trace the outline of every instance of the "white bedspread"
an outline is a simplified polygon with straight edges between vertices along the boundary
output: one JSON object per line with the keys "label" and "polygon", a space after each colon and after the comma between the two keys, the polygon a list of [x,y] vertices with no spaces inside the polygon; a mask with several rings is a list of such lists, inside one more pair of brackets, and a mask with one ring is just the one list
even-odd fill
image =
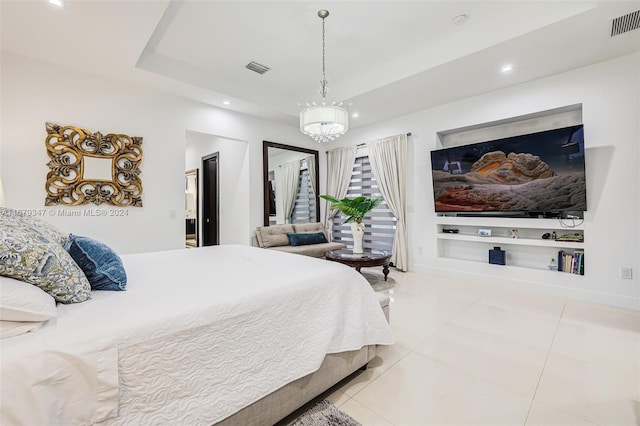
{"label": "white bedspread", "polygon": [[[10,413],[26,415],[32,424],[81,424],[101,422],[105,424],[213,424],[290,382],[317,370],[326,354],[354,350],[370,344],[392,344],[393,338],[373,291],[365,279],[352,269],[334,262],[245,246],[221,246],[122,256],[129,279],[126,292],[94,292],[92,301],[74,305],[59,305],[57,323],[35,333],[4,340],[2,348],[2,424],[13,424]],[[71,369],[68,380],[86,384],[76,389],[65,382],[47,381],[46,386],[55,390],[43,399],[43,390],[36,384],[47,369],[60,369],[53,377]],[[62,361],[44,358],[48,365],[35,358],[52,349]],[[46,406],[58,398],[76,401],[74,405],[57,403],[55,413]],[[5,395],[12,392],[7,383],[21,395],[6,402]],[[37,351],[28,357],[22,356],[36,347]],[[20,383],[37,386],[30,389]]]}

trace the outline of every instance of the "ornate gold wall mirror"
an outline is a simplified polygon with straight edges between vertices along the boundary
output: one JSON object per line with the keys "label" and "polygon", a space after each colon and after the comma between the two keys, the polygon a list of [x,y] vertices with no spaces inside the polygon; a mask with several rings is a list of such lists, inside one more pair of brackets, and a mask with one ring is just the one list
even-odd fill
{"label": "ornate gold wall mirror", "polygon": [[99,132],[93,133],[87,130],[72,126],[63,126],[46,122],[47,135],[45,143],[50,160],[47,164],[50,170],[47,175],[46,188],[47,196],[45,202],[45,206],[60,205],[79,205],[91,203],[98,205],[103,203],[118,206],[142,207],[142,188],[140,164],[142,160],[142,137],[133,137],[122,134],[103,134]]}

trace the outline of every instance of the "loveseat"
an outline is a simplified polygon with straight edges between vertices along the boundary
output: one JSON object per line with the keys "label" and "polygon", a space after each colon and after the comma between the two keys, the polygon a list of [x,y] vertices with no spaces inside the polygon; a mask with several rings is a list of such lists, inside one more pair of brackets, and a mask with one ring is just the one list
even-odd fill
{"label": "loveseat", "polygon": [[[345,248],[347,245],[336,242],[315,242],[318,241],[328,241],[323,225],[318,222],[313,223],[276,225],[270,226],[258,227],[252,237],[252,245],[258,247],[321,258],[324,257],[325,252],[338,249]],[[296,235],[291,240],[288,234],[316,234],[314,235]],[[304,244],[308,241],[314,242],[310,244]]]}

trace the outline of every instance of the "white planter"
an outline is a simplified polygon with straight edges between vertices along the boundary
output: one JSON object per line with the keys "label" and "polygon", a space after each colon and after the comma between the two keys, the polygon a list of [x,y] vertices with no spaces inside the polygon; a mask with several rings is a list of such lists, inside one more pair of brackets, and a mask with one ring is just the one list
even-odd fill
{"label": "white planter", "polygon": [[365,227],[363,223],[351,222],[351,230],[353,238],[353,254],[363,254],[363,240]]}

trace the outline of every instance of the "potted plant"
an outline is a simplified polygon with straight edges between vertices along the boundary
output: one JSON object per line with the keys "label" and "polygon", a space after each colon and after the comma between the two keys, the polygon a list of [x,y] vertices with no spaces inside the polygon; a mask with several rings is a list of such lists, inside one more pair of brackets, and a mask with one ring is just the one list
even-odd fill
{"label": "potted plant", "polygon": [[325,195],[320,195],[321,198],[331,203],[331,209],[338,209],[347,217],[344,223],[351,223],[351,230],[354,242],[353,251],[354,254],[363,254],[363,248],[362,246],[364,233],[364,225],[362,221],[365,215],[379,205],[383,201],[382,197],[369,198],[364,196],[360,196],[352,199],[346,198],[339,200],[331,196]]}

